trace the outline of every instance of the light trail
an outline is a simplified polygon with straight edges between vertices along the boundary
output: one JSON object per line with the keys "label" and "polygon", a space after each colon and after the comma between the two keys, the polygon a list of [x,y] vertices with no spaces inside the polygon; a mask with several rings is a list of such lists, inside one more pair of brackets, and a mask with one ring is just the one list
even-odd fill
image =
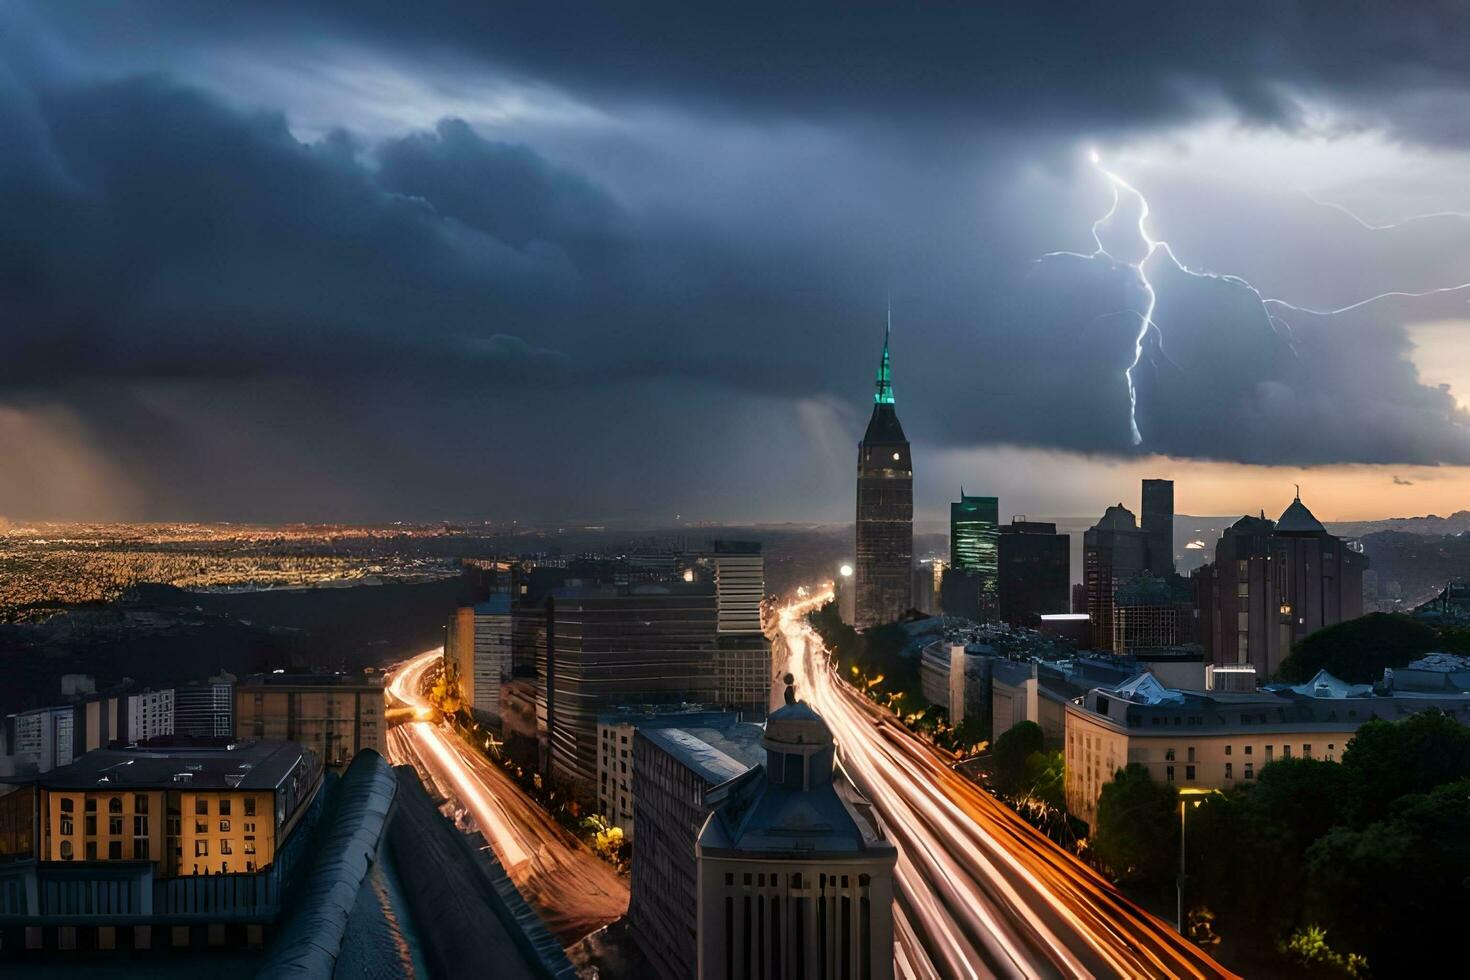
{"label": "light trail", "polygon": [[[629,896],[627,882],[562,826],[502,770],[479,753],[446,724],[414,719],[388,731],[388,756],[395,765],[412,764],[423,779],[472,816],[480,833],[496,854],[510,878],[554,934],[569,946],[625,914]],[[396,669],[386,688],[388,696],[412,711],[417,718],[438,717],[438,713],[421,693],[426,675],[440,662],[441,650],[432,650],[404,662]]]}
{"label": "light trail", "polygon": [[787,605],[777,613],[775,640],[798,691],[823,717],[836,737],[842,769],[877,807],[901,855],[896,868],[895,967],[905,977],[1227,977],[1231,975],[1172,929],[1122,896],[1113,885],[1058,846],[951,767],[947,755],[915,737],[839,677],[805,615],[832,597],[829,592]]}
{"label": "light trail", "polygon": [[[1265,296],[1250,282],[1238,276],[1214,273],[1189,267],[1179,260],[1167,241],[1154,239],[1146,229],[1151,206],[1143,193],[1127,180],[1104,166],[1098,151],[1093,150],[1088,153],[1091,165],[1107,179],[1112,195],[1109,209],[1090,226],[1095,248],[1091,254],[1062,250],[1044,253],[1042,258],[1067,257],[1089,260],[1100,258],[1132,269],[1145,298],[1144,309],[1132,312],[1139,318],[1132,359],[1124,374],[1128,396],[1130,436],[1134,445],[1142,445],[1143,437],[1137,421],[1137,390],[1134,375],[1142,360],[1146,342],[1152,332],[1160,352],[1164,353],[1164,336],[1155,319],[1158,296],[1147,267],[1156,254],[1163,253],[1177,271],[1196,278],[1215,279],[1243,287],[1253,294],[1267,323],[1287,345],[1293,356],[1298,356],[1290,323],[1272,310],[1278,308],[1310,316],[1329,317],[1354,311],[1388,299],[1414,299],[1470,291],[1470,282],[1419,291],[1390,290],[1335,308],[1306,307],[1278,298]],[[1117,215],[1122,192],[1136,200],[1139,210],[1136,229],[1145,251],[1137,262],[1121,261],[1103,245],[1101,231]],[[1319,201],[1307,194],[1313,202],[1342,212],[1368,230],[1379,231],[1398,227],[1409,222],[1432,218],[1466,218],[1470,214],[1448,211],[1417,215],[1389,225],[1371,225],[1343,206]]]}

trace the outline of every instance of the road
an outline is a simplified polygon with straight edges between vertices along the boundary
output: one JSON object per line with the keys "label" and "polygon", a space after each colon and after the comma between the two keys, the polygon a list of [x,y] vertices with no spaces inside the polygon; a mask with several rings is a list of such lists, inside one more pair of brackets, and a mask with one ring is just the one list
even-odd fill
{"label": "road", "polygon": [[794,602],[778,612],[776,651],[794,676],[797,695],[812,704],[834,731],[842,768],[878,808],[899,851],[895,908],[896,963],[899,976],[923,978],[1014,977],[1233,977],[1203,952],[1128,899],[1100,875],[1055,844],[962,775],[952,771],[944,754],[912,735],[836,675],[820,638],[804,619],[807,613],[831,598],[829,593]]}
{"label": "road", "polygon": [[412,711],[412,719],[389,730],[387,751],[393,764],[412,764],[429,784],[468,813],[520,891],[541,916],[550,931],[567,947],[625,914],[630,893],[626,881],[555,820],[509,776],[466,743],[438,714],[421,693],[427,675],[440,662],[441,650],[434,649],[402,663],[394,672],[386,688],[391,698]]}

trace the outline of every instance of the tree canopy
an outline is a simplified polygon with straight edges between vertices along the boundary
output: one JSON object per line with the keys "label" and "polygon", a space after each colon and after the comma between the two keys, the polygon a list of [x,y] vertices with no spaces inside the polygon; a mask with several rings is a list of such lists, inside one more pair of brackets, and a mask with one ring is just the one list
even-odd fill
{"label": "tree canopy", "polygon": [[1146,767],[1132,762],[1101,789],[1092,846],[1098,857],[1120,880],[1153,883],[1166,882],[1174,874],[1178,843],[1178,792],[1173,785],[1153,781]]}
{"label": "tree canopy", "polygon": [[1440,645],[1438,632],[1431,627],[1401,614],[1373,613],[1317,630],[1298,642],[1279,666],[1278,678],[1288,683],[1301,683],[1310,680],[1321,668],[1350,683],[1371,683],[1381,679],[1384,668],[1404,666]]}
{"label": "tree canopy", "polygon": [[1041,752],[1043,747],[1043,732],[1039,725],[1031,721],[1022,721],[1003,733],[995,740],[992,751],[993,769],[996,787],[1004,794],[1013,795],[1023,787],[1027,759],[1033,754]]}

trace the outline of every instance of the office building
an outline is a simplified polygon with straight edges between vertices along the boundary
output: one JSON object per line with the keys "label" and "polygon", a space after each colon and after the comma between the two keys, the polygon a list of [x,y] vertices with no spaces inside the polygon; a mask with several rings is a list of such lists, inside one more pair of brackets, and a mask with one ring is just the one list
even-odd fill
{"label": "office building", "polygon": [[1070,613],[1070,536],[1056,533],[1056,524],[1013,518],[1012,522],[999,528],[997,554],[997,594],[999,619],[1014,627],[1034,628],[1041,616]]}
{"label": "office building", "polygon": [[990,670],[997,657],[995,650],[986,644],[958,643],[943,639],[927,644],[921,649],[920,676],[922,693],[930,703],[946,709],[950,723],[957,725],[968,717],[987,715],[990,707]]}
{"label": "office building", "polygon": [[6,717],[6,745],[16,771],[32,771],[44,773],[61,766],[69,765],[77,755],[75,732],[76,713],[72,705],[29,710]]}
{"label": "office building", "polygon": [[1072,815],[1094,826],[1098,799],[1103,786],[1126,764],[1142,764],[1154,780],[1183,788],[1220,789],[1251,785],[1265,765],[1278,758],[1303,757],[1337,761],[1359,727],[1372,719],[1397,720],[1424,709],[1441,711],[1470,725],[1470,699],[1459,693],[1376,693],[1372,686],[1347,684],[1322,671],[1308,683],[1239,693],[1187,691],[1167,687],[1151,674],[1141,673],[1124,683],[1091,689],[1080,704],[1067,702],[1065,766],[1067,808]]}
{"label": "office building", "polygon": [[382,753],[386,731],[383,677],[375,674],[330,674],[314,675],[254,674],[236,688],[236,733],[239,738],[294,740],[317,755],[327,767],[344,768],[360,750],[369,749]]}
{"label": "office building", "polygon": [[126,741],[134,744],[163,736],[174,735],[174,689],[167,689],[159,691],[147,691],[127,695]]}
{"label": "office building", "polygon": [[203,681],[177,687],[174,693],[174,733],[197,738],[232,737],[235,733],[234,710],[234,676],[222,674]]}
{"label": "office building", "polygon": [[713,553],[705,559],[713,568],[717,609],[717,644],[718,704],[739,711],[752,719],[762,719],[769,710],[772,685],[771,646],[762,629],[762,606],[765,596],[764,560],[759,542],[715,540]]}
{"label": "office building", "polygon": [[494,724],[500,722],[502,686],[512,678],[513,658],[511,595],[497,592],[481,603],[456,609],[447,628],[444,649],[445,678],[454,686],[465,709],[478,719]]}
{"label": "office building", "polygon": [[944,559],[934,557],[920,560],[913,569],[913,584],[912,589],[913,607],[917,612],[929,616],[940,615],[942,611],[942,593],[943,577],[948,566]]}
{"label": "office building", "polygon": [[547,604],[547,654],[537,683],[545,691],[549,775],[590,804],[596,801],[598,717],[625,704],[715,703],[719,686],[716,666],[717,601],[714,587],[699,582],[621,586],[570,585],[557,589]]}
{"label": "office building", "polygon": [[770,715],[762,742],[767,762],[705,791],[702,802],[712,810],[697,839],[698,979],[727,980],[758,976],[805,977],[850,977],[856,980],[889,980],[894,973],[893,874],[897,853],[873,807],[834,768],[834,743],[829,727],[809,705],[796,701],[789,687],[785,705]]}
{"label": "office building", "polygon": [[638,726],[633,737],[632,761],[636,819],[640,832],[634,847],[628,920],[639,940],[639,948],[668,980],[682,980],[697,974],[698,884],[696,849],[698,836],[711,810],[705,799],[712,790],[764,762],[763,732],[760,726],[730,722],[718,727]]}
{"label": "office building", "polygon": [[1084,533],[1084,582],[1093,649],[1108,650],[1112,649],[1114,599],[1119,585],[1138,576],[1148,566],[1146,536],[1138,527],[1133,513],[1120,503],[1108,508],[1098,523]]}
{"label": "office building", "polygon": [[1108,649],[1118,654],[1133,654],[1149,650],[1173,647],[1193,642],[1193,605],[1188,580],[1172,574],[1162,579],[1143,572],[1117,585],[1112,606],[1112,637]]}
{"label": "office building", "polygon": [[910,446],[897,416],[891,374],[888,334],[885,341],[877,377],[873,411],[859,449],[857,484],[854,626],[860,630],[896,621],[912,607],[913,519],[913,476]]}
{"label": "office building", "polygon": [[1194,572],[1195,596],[1200,636],[1210,660],[1216,665],[1249,664],[1262,677],[1272,677],[1294,644],[1316,630],[1362,615],[1362,576],[1369,560],[1327,531],[1297,496],[1276,522],[1262,517],[1244,517],[1227,528],[1216,546],[1215,561]]}
{"label": "office building", "polygon": [[967,496],[961,490],[961,499],[950,505],[950,561],[943,578],[941,602],[945,614],[983,622],[994,619],[998,612],[998,500],[993,497]]}
{"label": "office building", "polygon": [[1156,479],[1143,479],[1142,484],[1142,513],[1141,528],[1147,541],[1147,568],[1151,575],[1159,579],[1166,579],[1175,573],[1173,546],[1174,485],[1172,480]]}
{"label": "office building", "polygon": [[635,779],[633,749],[635,733],[638,728],[678,727],[687,730],[715,730],[728,729],[740,720],[737,712],[713,710],[697,705],[672,704],[628,707],[601,715],[598,719],[597,812],[632,841],[635,831]]}

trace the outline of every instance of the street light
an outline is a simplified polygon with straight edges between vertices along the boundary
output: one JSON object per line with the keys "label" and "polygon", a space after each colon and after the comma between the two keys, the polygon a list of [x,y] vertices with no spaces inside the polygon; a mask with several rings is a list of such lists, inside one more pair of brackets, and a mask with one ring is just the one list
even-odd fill
{"label": "street light", "polygon": [[1184,912],[1184,885],[1186,874],[1185,854],[1186,802],[1189,797],[1197,797],[1191,801],[1193,807],[1197,808],[1203,800],[1198,798],[1220,792],[1213,789],[1183,788],[1178,791],[1180,808],[1180,859],[1177,883],[1176,931],[1183,936]]}

